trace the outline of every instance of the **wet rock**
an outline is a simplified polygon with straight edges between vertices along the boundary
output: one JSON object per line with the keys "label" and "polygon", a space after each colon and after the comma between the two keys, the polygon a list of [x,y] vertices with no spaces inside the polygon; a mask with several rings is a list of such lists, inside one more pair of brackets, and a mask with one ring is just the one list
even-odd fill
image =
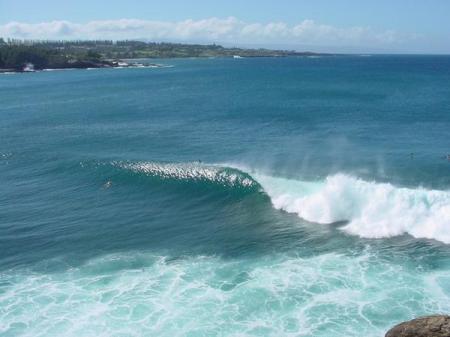
{"label": "wet rock", "polygon": [[423,317],[404,322],[399,324],[395,326],[386,333],[385,337],[450,337],[450,316],[444,315],[435,315],[431,316]]}

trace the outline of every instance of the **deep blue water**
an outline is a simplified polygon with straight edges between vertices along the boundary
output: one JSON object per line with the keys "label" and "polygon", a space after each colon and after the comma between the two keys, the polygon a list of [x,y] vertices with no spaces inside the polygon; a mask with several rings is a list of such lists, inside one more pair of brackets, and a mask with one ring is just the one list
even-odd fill
{"label": "deep blue water", "polygon": [[343,56],[316,58],[217,59],[159,60],[169,68],[77,70],[0,75],[0,336],[381,336],[393,324],[419,315],[450,312],[450,159],[450,56]]}

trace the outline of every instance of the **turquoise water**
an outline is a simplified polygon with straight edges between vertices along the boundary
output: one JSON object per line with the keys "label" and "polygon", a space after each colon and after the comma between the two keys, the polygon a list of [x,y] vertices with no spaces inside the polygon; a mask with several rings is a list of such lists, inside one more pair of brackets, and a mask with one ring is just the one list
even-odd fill
{"label": "turquoise water", "polygon": [[78,70],[0,75],[0,336],[383,336],[387,329],[397,322],[425,314],[450,312],[450,161],[450,56],[352,56],[317,58],[160,60],[167,68]]}

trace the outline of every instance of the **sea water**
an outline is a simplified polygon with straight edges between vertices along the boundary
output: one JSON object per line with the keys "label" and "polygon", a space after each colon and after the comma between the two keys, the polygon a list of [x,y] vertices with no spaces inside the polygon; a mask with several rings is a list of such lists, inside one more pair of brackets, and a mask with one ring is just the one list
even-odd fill
{"label": "sea water", "polygon": [[79,70],[0,75],[0,336],[382,336],[395,323],[425,314],[450,313],[450,56],[338,56],[317,58],[282,58],[157,60],[166,68]]}

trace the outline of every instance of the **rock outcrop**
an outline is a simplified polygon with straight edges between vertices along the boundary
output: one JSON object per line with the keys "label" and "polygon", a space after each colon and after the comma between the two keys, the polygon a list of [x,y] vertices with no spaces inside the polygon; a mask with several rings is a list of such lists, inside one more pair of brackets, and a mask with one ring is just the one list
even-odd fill
{"label": "rock outcrop", "polygon": [[431,316],[423,317],[404,322],[399,324],[395,326],[386,333],[385,337],[450,337],[450,316],[442,315],[435,315]]}

